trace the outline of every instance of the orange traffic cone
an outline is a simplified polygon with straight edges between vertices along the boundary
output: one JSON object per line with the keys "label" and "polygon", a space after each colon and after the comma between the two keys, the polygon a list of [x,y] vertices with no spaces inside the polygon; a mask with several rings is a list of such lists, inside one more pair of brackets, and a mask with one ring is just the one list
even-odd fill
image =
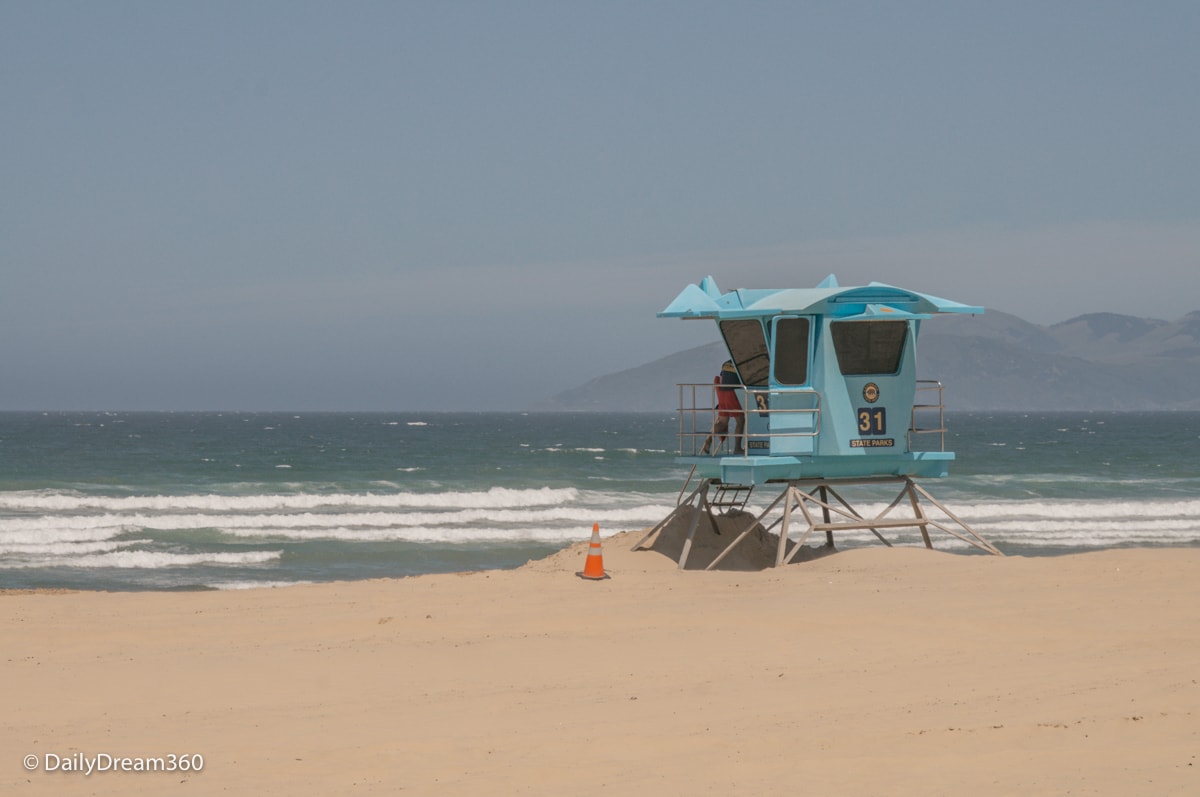
{"label": "orange traffic cone", "polygon": [[610,578],[604,572],[598,522],[594,523],[592,535],[586,560],[584,570],[576,575],[584,579],[597,580]]}

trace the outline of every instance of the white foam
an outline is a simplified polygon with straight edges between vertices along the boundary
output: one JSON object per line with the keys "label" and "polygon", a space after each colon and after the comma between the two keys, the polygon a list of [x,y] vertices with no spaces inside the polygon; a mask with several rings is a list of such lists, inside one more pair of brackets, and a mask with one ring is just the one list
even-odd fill
{"label": "white foam", "polygon": [[207,511],[247,511],[298,510],[345,506],[391,508],[420,507],[464,507],[497,508],[536,505],[559,505],[575,500],[579,492],[574,488],[549,488],[517,489],[494,487],[486,491],[454,491],[427,493],[408,492],[384,494],[325,494],[309,493],[287,494],[264,494],[237,496],[203,494],[112,497],[53,491],[31,491],[0,493],[0,511],[44,511],[60,513],[101,510],[120,512],[190,510]]}
{"label": "white foam", "polygon": [[494,527],[412,527],[384,529],[339,528],[317,529],[293,529],[279,535],[284,539],[299,541],[333,540],[347,542],[405,542],[425,544],[475,545],[480,544],[533,543],[559,544],[588,540],[591,530],[591,525],[576,524],[569,527],[512,528]]}
{"label": "white foam", "polygon": [[1200,500],[1100,501],[1074,500],[1037,500],[1024,501],[958,504],[955,513],[968,512],[977,517],[1015,517],[1037,519],[1083,518],[1096,520],[1115,519],[1140,520],[1174,518],[1190,518],[1200,520]]}
{"label": "white foam", "polygon": [[[389,483],[379,482],[381,493],[288,493],[229,496],[205,494],[173,496],[93,496],[63,491],[0,492],[0,554],[9,558],[0,567],[57,566],[82,567],[182,567],[191,564],[253,564],[278,558],[279,553],[187,554],[128,550],[148,542],[128,538],[153,535],[158,542],[178,536],[178,543],[189,546],[188,533],[211,539],[213,533],[275,545],[284,540],[325,540],[351,543],[397,541],[434,544],[562,543],[585,539],[596,521],[605,532],[651,527],[674,509],[675,492],[629,492],[622,490],[559,488],[516,489],[496,487],[488,490],[417,493],[388,491]],[[990,542],[1040,546],[1107,546],[1125,544],[1192,544],[1200,539],[1200,499],[1110,500],[1061,500],[1039,497],[1023,500],[973,500],[941,496],[952,510]],[[845,495],[868,518],[877,516],[888,504]],[[876,543],[871,532],[838,532],[838,543]],[[884,533],[889,540],[921,539],[915,529]],[[888,518],[908,517],[907,501],[889,512]],[[953,546],[952,537],[939,532],[935,547]],[[934,520],[948,520],[928,505],[926,511]],[[793,539],[801,532],[793,514]],[[756,515],[766,506],[746,506]],[[670,473],[660,481],[677,483]],[[249,560],[219,558],[246,556]]]}
{"label": "white foam", "polygon": [[[1093,521],[1128,520],[1144,521],[1179,518],[1200,521],[1200,500],[1152,500],[1148,501],[1074,500],[1041,499],[1021,501],[968,502],[943,500],[959,516],[976,520],[1039,520],[1076,519]],[[848,494],[847,497],[864,517],[876,516],[886,508],[887,504],[871,502],[855,502]]]}
{"label": "white foam", "polygon": [[10,528],[11,520],[0,520],[0,544],[35,544],[52,542],[82,542],[108,540],[121,534],[145,530],[174,531],[214,529],[242,536],[268,535],[284,533],[294,529],[308,530],[345,527],[380,528],[423,526],[467,527],[482,523],[534,526],[563,523],[590,523],[631,524],[654,522],[671,511],[665,506],[651,508],[637,507],[623,509],[563,508],[540,510],[462,510],[440,513],[421,512],[407,513],[349,513],[235,514],[112,515],[71,518],[67,525],[62,518],[20,519],[21,528]]}
{"label": "white foam", "polygon": [[[948,502],[955,514],[991,543],[1008,543],[1044,547],[1108,547],[1125,544],[1152,544],[1169,545],[1194,544],[1200,540],[1200,500],[1111,501],[1052,501],[1038,500],[982,503]],[[836,531],[837,540],[854,543],[871,541],[874,535],[865,531]],[[883,503],[861,504],[852,502],[859,512],[868,519],[878,517],[887,505]],[[957,529],[955,522],[936,508],[922,504],[927,517]],[[884,516],[889,519],[912,518],[911,510],[901,505]],[[884,534],[889,540],[904,539],[915,531],[897,529]],[[935,529],[930,532],[945,542],[955,538]],[[935,542],[935,547],[946,547],[944,542]],[[793,525],[792,537],[800,533]]]}
{"label": "white foam", "polygon": [[51,559],[18,563],[13,566],[23,568],[48,566],[90,568],[157,569],[206,565],[236,566],[241,565],[257,565],[279,560],[283,551],[258,551],[235,553],[205,553],[183,554],[147,551],[115,551],[96,555],[55,557]]}
{"label": "white foam", "polygon": [[68,554],[79,555],[106,552],[148,543],[148,540],[131,540],[118,542],[83,542],[61,541],[38,543],[10,543],[0,544],[0,554],[5,555],[30,556],[37,555],[64,555]]}
{"label": "white foam", "polygon": [[101,524],[94,524],[92,518],[50,518],[0,519],[0,542],[6,545],[23,544],[48,544],[53,542],[76,543],[109,540],[131,530],[127,527]]}
{"label": "white foam", "polygon": [[1152,530],[1160,536],[1168,533],[1183,532],[1193,532],[1196,536],[1200,536],[1200,523],[1195,519],[1160,519],[1142,518],[1117,521],[1101,520],[1093,518],[1082,518],[1074,520],[1048,520],[1026,519],[1008,522],[986,521],[978,521],[970,524],[977,529],[990,529],[1007,534],[1043,534],[1047,533],[1068,535],[1079,532],[1091,534],[1110,534],[1116,536],[1133,532],[1139,529]]}
{"label": "white foam", "polygon": [[308,581],[229,581],[225,582],[215,582],[204,585],[213,589],[220,590],[239,590],[269,588],[282,588],[286,587],[310,584],[314,582]]}

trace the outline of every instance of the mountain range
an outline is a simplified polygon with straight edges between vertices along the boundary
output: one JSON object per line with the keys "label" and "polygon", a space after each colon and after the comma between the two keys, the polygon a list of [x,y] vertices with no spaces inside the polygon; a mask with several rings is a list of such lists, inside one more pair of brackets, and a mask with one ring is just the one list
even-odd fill
{"label": "mountain range", "polygon": [[[989,309],[983,316],[940,316],[923,323],[918,342],[918,377],[938,380],[945,386],[944,400],[949,411],[1096,411],[1200,410],[1200,310],[1172,322],[1107,313],[1091,313],[1049,326],[1033,324],[1013,315]],[[595,379],[555,395],[536,410],[670,412],[678,405],[678,383],[709,383],[727,356],[723,343],[715,342]]]}

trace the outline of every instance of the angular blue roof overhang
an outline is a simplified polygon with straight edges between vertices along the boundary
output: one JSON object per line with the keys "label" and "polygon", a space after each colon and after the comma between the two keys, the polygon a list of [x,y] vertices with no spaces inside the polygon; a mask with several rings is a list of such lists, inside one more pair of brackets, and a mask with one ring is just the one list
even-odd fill
{"label": "angular blue roof overhang", "polygon": [[772,317],[778,315],[826,315],[846,319],[889,318],[924,318],[941,313],[982,314],[984,309],[876,282],[856,287],[840,287],[835,277],[831,275],[814,289],[742,289],[721,293],[712,276],[707,277],[698,285],[689,285],[657,316],[667,318],[711,318],[716,319]]}

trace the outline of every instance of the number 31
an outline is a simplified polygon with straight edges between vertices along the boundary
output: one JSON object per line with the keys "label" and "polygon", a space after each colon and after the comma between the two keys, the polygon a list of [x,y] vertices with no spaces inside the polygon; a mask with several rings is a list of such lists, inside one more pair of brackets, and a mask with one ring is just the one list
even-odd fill
{"label": "number 31", "polygon": [[884,408],[867,408],[858,410],[858,427],[860,434],[867,435],[881,435],[886,433],[886,416]]}

